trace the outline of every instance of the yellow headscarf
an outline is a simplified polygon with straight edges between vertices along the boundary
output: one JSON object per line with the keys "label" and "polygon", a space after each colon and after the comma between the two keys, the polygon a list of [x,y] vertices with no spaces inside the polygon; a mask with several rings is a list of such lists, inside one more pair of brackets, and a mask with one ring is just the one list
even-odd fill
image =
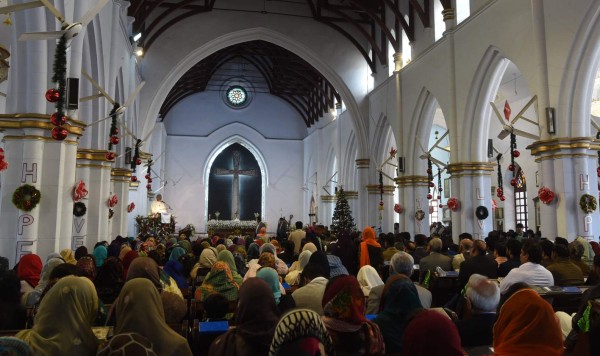
{"label": "yellow headscarf", "polygon": [[69,263],[74,265],[78,262],[77,261],[75,258],[73,251],[71,249],[65,248],[67,249],[63,249],[60,253],[61,256],[66,263]]}
{"label": "yellow headscarf", "polygon": [[85,277],[68,276],[59,280],[48,292],[42,301],[38,312],[35,317],[33,328],[21,331],[15,336],[28,344],[35,355],[97,355],[98,341],[91,328],[98,311],[98,297],[93,283]]}

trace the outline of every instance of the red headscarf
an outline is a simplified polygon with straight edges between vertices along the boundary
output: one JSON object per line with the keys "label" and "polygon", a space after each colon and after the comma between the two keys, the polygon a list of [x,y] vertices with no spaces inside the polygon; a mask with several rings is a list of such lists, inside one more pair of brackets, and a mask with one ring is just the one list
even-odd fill
{"label": "red headscarf", "polygon": [[459,356],[466,355],[461,348],[461,339],[456,327],[449,317],[443,315],[436,311],[430,310],[423,310],[416,315],[407,325],[403,337],[403,354],[408,355],[421,356],[438,355]]}
{"label": "red headscarf", "polygon": [[599,243],[594,241],[590,241],[590,244],[595,255],[599,255],[600,253],[600,245]]}
{"label": "red headscarf", "polygon": [[21,257],[18,266],[17,273],[20,280],[24,280],[30,284],[34,289],[39,283],[40,279],[40,275],[42,271],[43,265],[41,260],[39,256],[35,254],[28,254]]}
{"label": "red headscarf", "polygon": [[126,279],[127,277],[128,271],[131,264],[135,258],[139,257],[139,256],[138,252],[134,250],[130,250],[130,251],[126,253],[123,259],[123,278]]}
{"label": "red headscarf", "polygon": [[362,241],[360,245],[360,268],[366,265],[370,265],[370,260],[368,250],[368,245],[376,247],[381,248],[380,244],[376,241],[375,236],[375,230],[371,227],[367,227],[363,230],[362,237]]}
{"label": "red headscarf", "polygon": [[561,329],[550,304],[543,300],[534,290],[526,288],[516,292],[503,304],[493,329],[494,340],[493,344],[496,355],[524,355],[528,354],[551,355],[564,355],[563,342]]}

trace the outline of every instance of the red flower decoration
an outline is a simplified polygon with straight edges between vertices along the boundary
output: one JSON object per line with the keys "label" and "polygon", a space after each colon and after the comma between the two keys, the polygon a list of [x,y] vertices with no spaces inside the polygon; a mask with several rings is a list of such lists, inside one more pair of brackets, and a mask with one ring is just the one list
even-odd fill
{"label": "red flower decoration", "polygon": [[82,180],[75,186],[73,194],[73,198],[74,202],[78,202],[80,200],[84,198],[88,195],[88,191],[85,184],[83,180]]}
{"label": "red flower decoration", "polygon": [[454,197],[448,199],[447,204],[448,208],[452,211],[455,211],[459,209],[460,205],[460,203],[458,199]]}
{"label": "red flower decoration", "polygon": [[133,211],[135,209],[135,205],[132,201],[128,206],[127,208],[127,212],[129,213]]}
{"label": "red flower decoration", "polygon": [[8,168],[8,164],[5,160],[4,149],[0,148],[0,172],[5,170]]}
{"label": "red flower decoration", "polygon": [[394,211],[399,214],[401,214],[402,213],[402,209],[400,205],[399,204],[395,204],[394,207]]}
{"label": "red flower decoration", "polygon": [[114,195],[108,199],[108,206],[111,208],[115,207],[117,205],[118,201],[118,197],[115,195]]}
{"label": "red flower decoration", "polygon": [[541,202],[545,204],[549,204],[553,202],[555,198],[555,193],[547,187],[543,186],[538,190],[538,196]]}

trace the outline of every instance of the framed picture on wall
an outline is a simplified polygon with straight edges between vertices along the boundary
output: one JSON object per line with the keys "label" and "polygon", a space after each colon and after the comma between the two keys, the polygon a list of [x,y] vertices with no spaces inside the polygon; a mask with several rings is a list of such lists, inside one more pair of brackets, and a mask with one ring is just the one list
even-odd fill
{"label": "framed picture on wall", "polygon": [[444,181],[444,188],[443,186],[444,192],[444,198],[450,198],[451,194],[450,189],[450,178],[446,178]]}

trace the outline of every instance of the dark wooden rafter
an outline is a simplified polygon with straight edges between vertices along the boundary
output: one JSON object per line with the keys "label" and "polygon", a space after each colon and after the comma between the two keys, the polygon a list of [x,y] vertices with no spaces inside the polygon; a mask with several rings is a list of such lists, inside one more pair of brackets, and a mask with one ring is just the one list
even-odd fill
{"label": "dark wooden rafter", "polygon": [[[301,116],[307,127],[313,125],[330,109],[334,108],[335,100],[341,100],[335,89],[320,73],[304,60],[285,49],[273,44],[262,41],[251,41],[231,46],[216,52],[195,65],[182,76],[168,94],[160,110],[160,116],[164,119],[167,114],[178,102],[195,93],[211,90],[208,86],[219,86],[219,91],[225,82],[219,79],[219,70],[229,62],[243,61],[248,63],[254,67],[261,82],[265,82],[269,93],[278,97],[290,104]],[[252,82],[251,78],[246,78],[242,72],[239,77]]]}
{"label": "dark wooden rafter", "polygon": [[[415,15],[424,27],[430,27],[431,15],[430,0],[305,0],[312,16],[315,20],[328,26],[344,36],[359,52],[364,58],[373,73],[377,71],[377,61],[382,65],[386,65],[388,60],[387,49],[388,41],[395,52],[400,52],[401,36],[400,29],[405,33],[410,41],[415,41]],[[131,5],[128,10],[128,15],[134,17],[133,32],[142,34],[142,38],[139,44],[147,52],[154,42],[172,26],[184,19],[212,11],[215,7],[216,0],[131,0]],[[445,9],[452,5],[450,0],[439,0]],[[393,14],[393,22],[386,19],[386,13]],[[407,8],[407,12],[403,13],[402,8]]]}

